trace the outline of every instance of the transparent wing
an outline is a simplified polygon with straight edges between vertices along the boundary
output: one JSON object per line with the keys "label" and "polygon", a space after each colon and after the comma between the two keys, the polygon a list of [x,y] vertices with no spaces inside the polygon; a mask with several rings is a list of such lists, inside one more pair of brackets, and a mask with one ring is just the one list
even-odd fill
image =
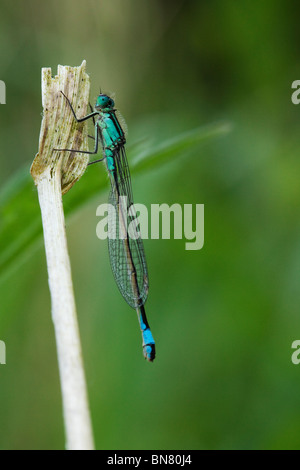
{"label": "transparent wing", "polygon": [[142,239],[136,238],[138,223],[132,205],[133,205],[132,190],[129,169],[124,147],[121,147],[115,154],[114,158],[115,166],[115,170],[110,172],[111,186],[111,190],[109,198],[109,203],[114,207],[114,211],[109,211],[109,233],[108,244],[110,261],[114,277],[120,291],[125,300],[131,307],[136,308],[144,304],[147,298],[148,292],[148,277],[147,268]]}

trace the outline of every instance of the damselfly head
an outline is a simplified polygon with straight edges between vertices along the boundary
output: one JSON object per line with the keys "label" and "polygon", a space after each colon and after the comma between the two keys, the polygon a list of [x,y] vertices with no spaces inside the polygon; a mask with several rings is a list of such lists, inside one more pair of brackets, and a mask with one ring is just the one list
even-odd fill
{"label": "damselfly head", "polygon": [[113,109],[114,105],[115,104],[113,99],[112,99],[108,96],[104,94],[100,94],[97,98],[95,106],[95,109],[98,110]]}

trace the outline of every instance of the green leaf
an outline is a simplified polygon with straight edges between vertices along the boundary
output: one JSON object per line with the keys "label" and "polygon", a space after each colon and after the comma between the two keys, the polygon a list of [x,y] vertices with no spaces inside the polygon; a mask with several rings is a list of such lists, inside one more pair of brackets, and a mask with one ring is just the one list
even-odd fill
{"label": "green leaf", "polygon": [[219,123],[206,126],[188,131],[179,135],[174,138],[165,141],[151,150],[147,149],[138,153],[137,157],[133,159],[132,166],[135,172],[145,170],[158,165],[160,166],[164,163],[183,155],[189,150],[197,145],[198,145],[223,134],[227,134],[231,129],[231,125],[227,123]]}
{"label": "green leaf", "polygon": [[[15,268],[26,257],[30,255],[31,251],[42,239],[42,227],[37,192],[30,174],[30,165],[28,164],[13,177],[0,192],[0,245],[2,249],[0,255],[0,281],[9,274],[11,269]],[[229,132],[230,128],[228,124],[221,123],[199,128],[182,134],[151,148],[144,143],[142,148],[128,147],[128,153],[137,154],[131,161],[131,173],[145,171],[162,164],[172,161],[198,145]],[[95,167],[89,167],[84,176],[77,182],[75,187],[64,197],[66,217],[75,212],[81,206],[86,203],[102,190],[108,186],[108,177],[104,171],[95,171]]]}

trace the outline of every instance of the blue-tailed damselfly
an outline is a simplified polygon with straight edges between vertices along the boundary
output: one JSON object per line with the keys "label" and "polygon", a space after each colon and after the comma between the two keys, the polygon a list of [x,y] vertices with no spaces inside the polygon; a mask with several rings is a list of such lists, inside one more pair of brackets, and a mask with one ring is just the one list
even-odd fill
{"label": "blue-tailed damselfly", "polygon": [[114,237],[108,237],[108,241],[110,261],[115,280],[121,293],[128,304],[136,310],[142,334],[143,344],[143,352],[145,359],[151,362],[155,359],[155,343],[147,319],[144,306],[148,293],[148,274],[142,239],[129,236],[127,227],[132,221],[130,216],[133,206],[133,200],[130,174],[125,149],[126,138],[124,132],[116,115],[116,110],[114,106],[114,100],[107,95],[101,93],[97,98],[94,110],[91,106],[91,113],[78,119],[70,101],[65,94],[61,92],[67,101],[77,122],[82,122],[88,119],[93,118],[95,130],[95,146],[93,151],[82,151],[74,149],[55,149],[53,150],[66,151],[94,155],[98,153],[98,145],[100,140],[103,153],[103,158],[89,163],[89,165],[104,160],[110,178],[111,188],[109,199],[109,203],[114,207],[117,218],[109,217],[109,226],[108,233],[114,232]]}

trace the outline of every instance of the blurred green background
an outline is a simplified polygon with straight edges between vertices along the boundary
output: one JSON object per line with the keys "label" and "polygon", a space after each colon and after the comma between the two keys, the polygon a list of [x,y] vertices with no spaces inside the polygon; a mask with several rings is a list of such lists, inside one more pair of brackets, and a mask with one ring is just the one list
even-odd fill
{"label": "blurred green background", "polygon": [[[38,147],[41,113],[40,68],[51,67],[54,75],[59,64],[76,66],[86,59],[91,81],[91,100],[96,97],[99,89],[116,92],[116,104],[127,121],[129,144],[145,138],[150,146],[194,128],[223,120],[232,124],[231,132],[183,154],[173,161],[132,177],[135,201],[149,206],[153,203],[205,203],[205,245],[201,251],[185,251],[185,240],[145,240],[150,280],[147,312],[157,343],[157,360],[151,365],[143,360],[136,316],[120,296],[111,274],[106,243],[96,239],[96,207],[107,199],[108,187],[67,218],[67,230],[96,445],[98,449],[300,449],[300,366],[291,364],[292,342],[300,337],[300,259],[299,108],[291,103],[291,83],[300,77],[298,3],[287,0],[204,1],[182,0],[92,0],[0,1],[0,77],[7,85],[7,105],[0,105],[0,184],[3,189],[21,168],[28,170]],[[64,449],[64,437],[59,380],[44,251],[41,239],[19,264],[0,278],[0,337],[7,345],[7,365],[0,365],[0,449]],[[90,168],[84,178],[104,172],[102,165]],[[34,183],[29,189],[38,204]],[[70,192],[78,192],[82,179]],[[64,199],[66,210],[70,203],[68,194]]]}

